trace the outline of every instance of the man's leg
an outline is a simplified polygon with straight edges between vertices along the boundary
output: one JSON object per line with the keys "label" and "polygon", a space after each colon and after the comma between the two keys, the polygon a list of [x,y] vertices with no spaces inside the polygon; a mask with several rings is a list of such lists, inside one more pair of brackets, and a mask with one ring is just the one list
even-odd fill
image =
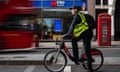
{"label": "man's leg", "polygon": [[[83,42],[85,50],[85,52],[87,56],[88,64],[88,72],[93,72],[92,63],[91,48],[91,41],[93,36],[93,32],[91,31],[86,31],[85,35],[83,37]],[[86,38],[86,36],[87,36],[87,37]]]}
{"label": "man's leg", "polygon": [[78,64],[77,61],[79,58],[79,53],[77,41],[80,39],[76,38],[72,38],[72,47],[73,55],[74,59],[73,59],[75,62],[75,64]]}
{"label": "man's leg", "polygon": [[91,48],[91,42],[90,41],[92,40],[88,39],[83,39],[84,46],[86,55],[87,55],[88,65],[88,70],[89,72],[93,72],[92,63]]}

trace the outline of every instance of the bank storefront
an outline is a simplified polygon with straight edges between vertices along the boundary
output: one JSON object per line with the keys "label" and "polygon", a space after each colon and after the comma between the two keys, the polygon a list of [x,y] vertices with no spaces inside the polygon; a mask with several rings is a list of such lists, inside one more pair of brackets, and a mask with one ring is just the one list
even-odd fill
{"label": "bank storefront", "polygon": [[37,17],[36,24],[38,24],[40,32],[40,39],[43,40],[55,40],[57,37],[57,39],[61,39],[62,34],[66,33],[67,32],[71,22],[72,18],[69,8],[75,5],[80,6],[81,6],[84,12],[87,12],[88,8],[87,9],[88,5],[88,1],[86,0],[32,0],[33,7],[37,9]]}

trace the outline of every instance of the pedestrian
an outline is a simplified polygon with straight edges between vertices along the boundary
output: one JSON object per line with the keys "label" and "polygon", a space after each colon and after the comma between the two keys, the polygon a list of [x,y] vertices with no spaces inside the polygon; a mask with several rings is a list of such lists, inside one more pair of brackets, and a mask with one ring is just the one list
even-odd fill
{"label": "pedestrian", "polygon": [[85,52],[88,58],[87,57],[88,63],[88,70],[89,72],[93,72],[92,65],[91,63],[92,59],[90,51],[91,45],[91,41],[93,36],[93,32],[91,28],[90,29],[89,25],[91,21],[92,20],[87,19],[87,16],[92,17],[93,20],[93,17],[87,14],[88,15],[86,15],[81,12],[79,12],[83,9],[79,6],[74,6],[71,8],[70,9],[73,16],[73,20],[72,20],[71,24],[67,33],[63,35],[63,39],[64,38],[67,36],[71,35],[71,32],[73,34],[71,42],[72,42],[73,57],[73,61],[76,62],[74,63],[78,65],[79,64],[77,60],[79,60],[79,54],[77,42],[82,39],[83,40],[83,44],[85,49]]}

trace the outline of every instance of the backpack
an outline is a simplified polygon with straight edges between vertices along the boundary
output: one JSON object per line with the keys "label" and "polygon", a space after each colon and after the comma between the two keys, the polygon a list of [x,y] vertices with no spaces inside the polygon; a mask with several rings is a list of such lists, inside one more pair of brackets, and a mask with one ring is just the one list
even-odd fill
{"label": "backpack", "polygon": [[96,24],[94,19],[91,15],[87,14],[85,14],[86,20],[90,29],[95,29],[96,28]]}

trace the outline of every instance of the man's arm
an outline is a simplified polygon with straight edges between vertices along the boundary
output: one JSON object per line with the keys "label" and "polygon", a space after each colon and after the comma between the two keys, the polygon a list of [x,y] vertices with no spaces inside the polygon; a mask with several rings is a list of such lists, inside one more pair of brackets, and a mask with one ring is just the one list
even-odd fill
{"label": "man's arm", "polygon": [[68,32],[67,33],[62,36],[65,37],[71,34],[75,24],[77,18],[77,14],[75,15],[74,15],[73,19],[69,28]]}

